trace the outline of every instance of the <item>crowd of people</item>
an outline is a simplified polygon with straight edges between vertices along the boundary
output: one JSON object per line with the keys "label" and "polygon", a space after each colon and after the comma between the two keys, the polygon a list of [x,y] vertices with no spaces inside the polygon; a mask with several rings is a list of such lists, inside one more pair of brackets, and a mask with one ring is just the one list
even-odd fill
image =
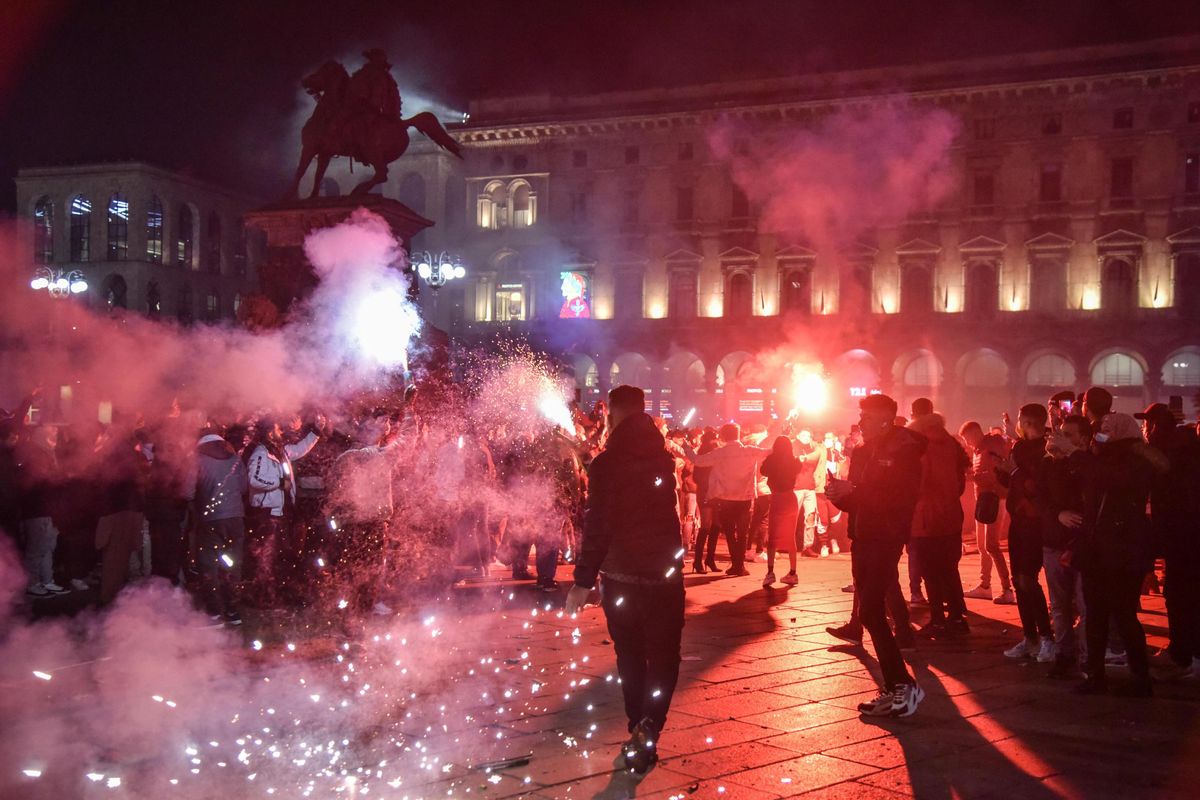
{"label": "crowd of people", "polygon": [[[968,420],[952,434],[929,400],[916,400],[905,418],[885,394],[861,402],[861,420],[845,437],[812,431],[793,420],[681,430],[645,413],[570,405],[574,434],[551,424],[527,430],[461,425],[431,429],[410,412],[344,414],[336,425],[320,413],[243,417],[172,410],[156,419],[115,415],[108,425],[25,424],[30,401],[0,421],[0,525],[21,548],[31,601],[94,588],[99,605],[114,601],[148,537],[150,574],[191,589],[215,624],[239,625],[243,608],[335,602],[340,609],[388,614],[400,588],[420,578],[421,566],[447,580],[498,569],[553,592],[560,563],[576,562],[576,588],[591,588],[601,575],[631,597],[649,592],[636,553],[650,560],[657,576],[663,554],[603,531],[619,520],[637,530],[668,490],[672,519],[656,526],[674,552],[665,577],[681,582],[687,554],[694,575],[719,572],[717,542],[725,538],[729,578],[749,576],[751,566],[764,561],[763,587],[799,584],[798,560],[851,552],[852,619],[828,632],[858,646],[869,631],[885,678],[881,697],[861,707],[865,714],[911,715],[924,697],[902,660],[920,637],[950,641],[970,635],[967,599],[1016,605],[1024,636],[1003,655],[1045,663],[1052,678],[1079,678],[1083,694],[1107,691],[1106,666],[1127,665],[1132,680],[1115,688],[1136,697],[1152,694],[1151,665],[1137,611],[1144,588],[1158,589],[1156,564],[1164,563],[1170,646],[1157,666],[1160,678],[1200,675],[1200,439],[1161,403],[1133,415],[1112,412],[1112,394],[1096,386],[1077,398],[1068,392],[1022,408],[995,428]],[[598,523],[596,495],[629,479],[602,465],[624,460],[655,472],[653,498],[629,488]],[[979,584],[964,592],[958,565],[963,554],[979,552]],[[914,629],[909,610],[928,606],[929,623]],[[908,600],[901,588],[898,562],[908,553]],[[670,692],[651,728],[661,730]],[[654,602],[677,606],[673,589]]]}

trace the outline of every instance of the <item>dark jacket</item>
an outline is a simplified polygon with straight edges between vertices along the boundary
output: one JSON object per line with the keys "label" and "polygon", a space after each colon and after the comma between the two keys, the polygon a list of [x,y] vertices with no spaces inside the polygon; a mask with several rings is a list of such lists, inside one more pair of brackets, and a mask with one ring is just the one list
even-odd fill
{"label": "dark jacket", "polygon": [[1200,552],[1200,442],[1192,430],[1175,428],[1154,436],[1149,443],[1166,457],[1168,464],[1167,472],[1155,478],[1151,490],[1151,515],[1156,537],[1156,553],[1168,556],[1188,556],[1195,558]]}
{"label": "dark jacket", "polygon": [[855,488],[838,506],[849,513],[848,534],[854,541],[905,541],[909,538],[922,477],[921,458],[927,447],[925,437],[904,428],[894,427],[877,438],[863,443],[851,452],[848,478]]}
{"label": "dark jacket", "polygon": [[129,435],[118,435],[108,440],[102,447],[102,474],[97,478],[102,490],[98,508],[100,517],[127,511],[143,512],[144,508],[143,488],[149,466],[147,461],[138,451],[136,441]]}
{"label": "dark jacket", "polygon": [[674,460],[666,451],[663,437],[648,414],[638,413],[626,419],[611,432],[605,450],[592,461],[589,471],[589,493],[584,522],[583,536],[575,568],[575,585],[591,588],[600,570],[618,577],[632,577],[649,582],[663,582],[681,580],[683,546],[680,525],[675,506]]}
{"label": "dark jacket", "polygon": [[1077,535],[1076,531],[1061,524],[1057,516],[1064,511],[1080,512],[1083,507],[1083,471],[1090,456],[1086,451],[1076,451],[1067,457],[1055,459],[1046,455],[1038,477],[1038,493],[1041,500],[1039,506],[1042,516],[1042,541],[1044,547],[1059,550],[1070,550]]}
{"label": "dark jacket", "polygon": [[1046,438],[1020,439],[1014,445],[1009,456],[1017,469],[1010,473],[1001,468],[995,468],[998,481],[1007,489],[1006,508],[1010,515],[1010,536],[1022,536],[1041,547],[1043,514],[1041,505],[1042,501],[1038,494],[1039,474],[1045,458]]}
{"label": "dark jacket", "polygon": [[1134,570],[1143,573],[1153,566],[1153,535],[1150,520],[1146,510],[1152,485],[1157,478],[1162,456],[1140,440],[1130,439],[1098,445],[1096,453],[1084,462],[1082,489],[1084,523],[1081,532],[1075,543],[1076,563],[1083,569],[1093,568]]}
{"label": "dark jacket", "polygon": [[913,421],[908,428],[926,437],[928,445],[922,458],[922,478],[912,525],[912,537],[961,537],[964,519],[961,497],[966,487],[966,474],[970,466],[970,459],[961,444],[947,432],[943,418],[938,414],[929,414]]}
{"label": "dark jacket", "polygon": [[54,483],[60,478],[55,451],[44,444],[27,438],[18,443],[15,454],[19,477],[19,516],[22,521],[51,516],[51,498],[56,488]]}
{"label": "dark jacket", "polygon": [[195,477],[187,492],[195,503],[197,518],[201,523],[245,517],[245,498],[248,492],[248,479],[245,465],[232,445],[217,435],[207,435],[200,440],[196,448]]}

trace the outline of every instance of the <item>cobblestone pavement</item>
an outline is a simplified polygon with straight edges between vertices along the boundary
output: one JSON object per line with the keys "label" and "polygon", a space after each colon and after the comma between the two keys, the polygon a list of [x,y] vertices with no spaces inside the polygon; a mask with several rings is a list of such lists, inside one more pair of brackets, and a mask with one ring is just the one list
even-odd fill
{"label": "cobblestone pavement", "polygon": [[[626,732],[616,683],[597,680],[565,690],[549,678],[545,706],[504,726],[521,735],[507,741],[507,752],[532,752],[532,760],[471,794],[552,798],[771,798],[786,797],[921,798],[1196,797],[1200,780],[1200,681],[1158,685],[1153,700],[1075,696],[1072,683],[1045,678],[1046,665],[1005,659],[1001,651],[1020,638],[1016,607],[968,599],[972,635],[955,643],[922,642],[906,659],[928,695],[916,716],[906,719],[861,720],[854,706],[876,692],[873,651],[840,645],[824,629],[847,620],[852,596],[840,590],[849,580],[849,556],[801,560],[799,587],[762,589],[765,564],[752,561],[750,577],[689,576],[681,680],[661,742],[662,761],[640,782],[613,768],[613,758]],[[605,677],[615,671],[601,611],[593,608],[574,621],[563,618],[524,634],[520,646],[535,652],[545,674],[555,674],[555,664],[586,664],[561,675]],[[1150,596],[1142,604],[1152,653],[1165,644],[1166,621],[1160,596]],[[961,565],[966,587],[978,573],[978,556],[967,556]],[[1116,669],[1109,680],[1120,683],[1124,670]],[[922,623],[926,614],[917,610],[913,622]]]}

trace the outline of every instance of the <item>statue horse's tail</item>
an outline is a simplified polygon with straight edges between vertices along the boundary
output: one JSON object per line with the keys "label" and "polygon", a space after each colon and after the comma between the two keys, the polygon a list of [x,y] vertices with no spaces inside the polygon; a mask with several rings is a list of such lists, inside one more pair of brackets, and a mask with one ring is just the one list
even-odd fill
{"label": "statue horse's tail", "polygon": [[421,112],[410,118],[401,120],[407,125],[415,128],[442,148],[461,159],[461,148],[459,144],[444,128],[435,115],[429,112]]}

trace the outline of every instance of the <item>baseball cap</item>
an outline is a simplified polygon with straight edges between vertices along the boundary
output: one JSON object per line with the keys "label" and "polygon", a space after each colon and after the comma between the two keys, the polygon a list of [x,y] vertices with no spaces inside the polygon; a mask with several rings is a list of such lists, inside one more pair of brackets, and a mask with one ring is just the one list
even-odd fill
{"label": "baseball cap", "polygon": [[1137,412],[1132,415],[1137,419],[1151,421],[1159,421],[1170,424],[1176,424],[1176,419],[1172,411],[1166,404],[1160,403],[1152,403],[1142,412]]}

